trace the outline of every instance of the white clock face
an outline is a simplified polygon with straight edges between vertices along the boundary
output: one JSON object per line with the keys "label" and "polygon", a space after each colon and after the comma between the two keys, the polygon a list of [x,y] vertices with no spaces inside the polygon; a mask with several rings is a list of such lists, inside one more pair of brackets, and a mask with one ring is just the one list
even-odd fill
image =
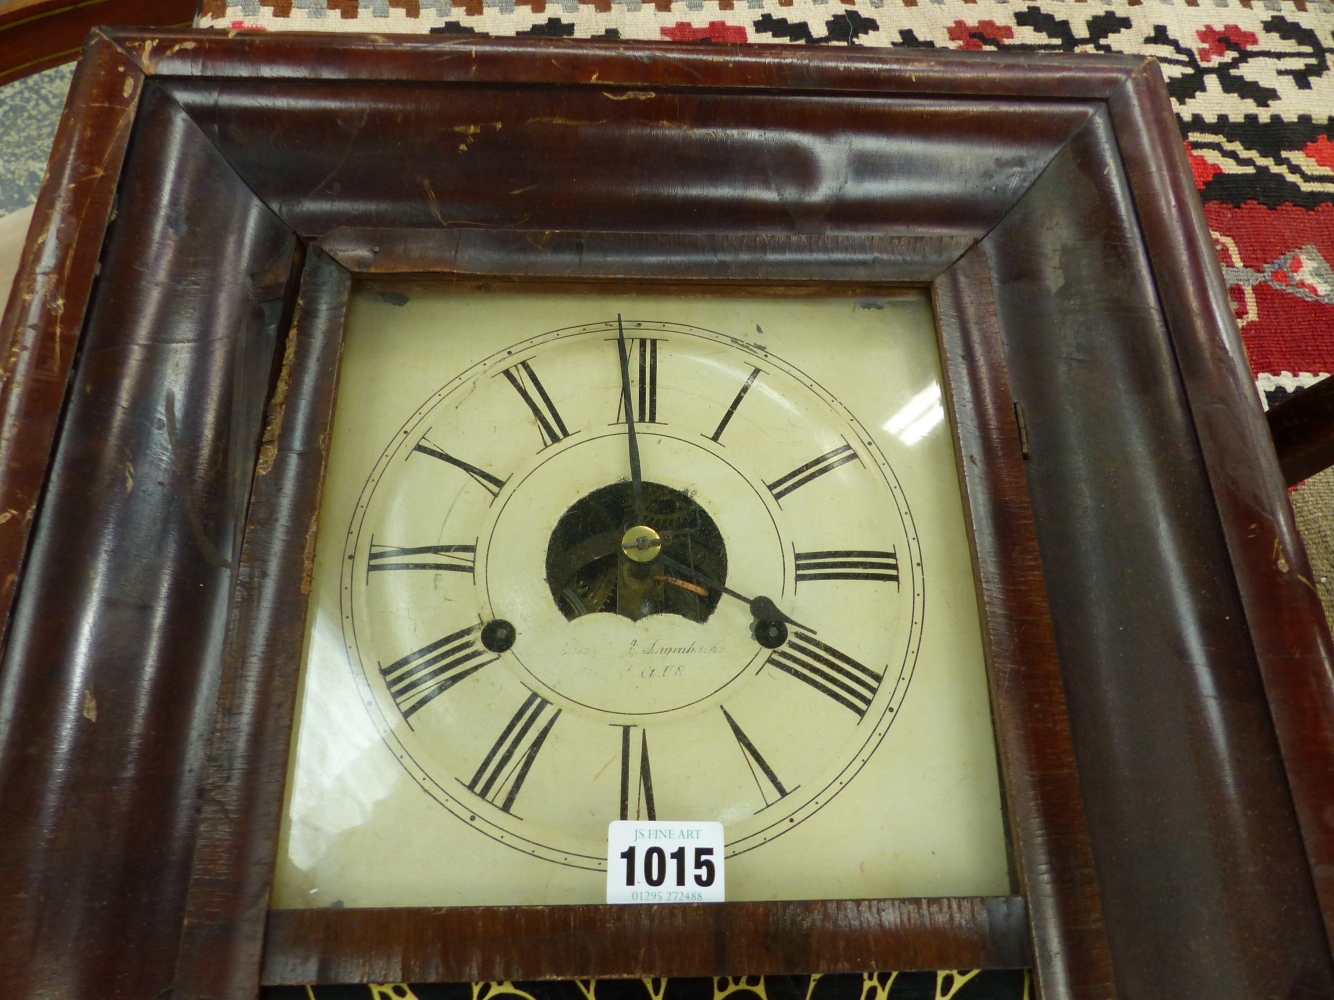
{"label": "white clock face", "polygon": [[[924,603],[919,547],[906,500],[887,461],[868,433],[835,397],[777,356],[716,332],[632,313],[548,332],[512,344],[446,383],[396,433],[369,477],[347,534],[342,575],[346,645],[383,736],[422,788],[461,820],[504,843],[561,864],[603,869],[607,823],[614,819],[705,819],[725,822],[730,854],[752,849],[792,829],[837,795],[880,741],[909,689]],[[620,360],[623,344],[640,471],[643,515],[634,506]],[[622,551],[625,533],[643,524],[658,535],[656,552]],[[768,598],[777,613],[751,613],[757,598]]]}
{"label": "white clock face", "polygon": [[[920,894],[936,880],[949,895],[1008,891],[995,769],[967,551],[950,446],[921,333],[892,329],[927,314],[920,299],[882,303],[530,296],[365,294],[353,308],[322,519],[301,707],[275,904],[283,906],[597,901],[610,820],[720,820],[726,832],[731,898]],[[905,810],[922,812],[931,829],[895,845],[900,855],[931,854],[923,890],[898,893],[839,872],[884,854],[863,847]],[[861,372],[856,347],[867,335],[899,339],[897,366]],[[963,797],[940,813],[939,790],[922,791],[943,777]],[[829,865],[810,857],[811,836],[824,846]]]}

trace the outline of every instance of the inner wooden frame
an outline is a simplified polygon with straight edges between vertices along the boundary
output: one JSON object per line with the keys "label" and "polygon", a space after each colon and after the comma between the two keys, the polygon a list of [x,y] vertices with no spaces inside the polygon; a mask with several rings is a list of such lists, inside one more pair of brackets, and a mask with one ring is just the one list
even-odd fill
{"label": "inner wooden frame", "polygon": [[[267,914],[262,982],[447,981],[472,976],[488,979],[580,978],[597,969],[598,976],[705,975],[891,968],[1031,967],[1028,904],[1083,963],[1106,962],[1065,708],[1023,475],[1021,444],[993,315],[971,309],[967,293],[991,298],[985,262],[969,253],[932,286],[944,387],[959,457],[968,516],[1004,794],[1014,896],[729,904],[671,909],[607,905],[279,910]],[[261,735],[267,788],[262,801],[240,797],[235,766],[220,769],[208,787],[200,837],[220,848],[205,859],[196,853],[191,908],[214,887],[218,875],[234,865],[243,814],[262,831],[252,869],[232,871],[240,896],[267,893],[280,818],[307,608],[302,588],[266,589],[284,576],[307,571],[294,548],[318,519],[318,476],[332,424],[338,350],[351,281],[348,272],[316,248],[307,259],[294,335],[298,350],[279,380],[310,421],[288,446],[279,437],[271,468],[255,481],[241,562],[264,567],[265,588],[237,595],[237,620],[261,622],[261,628],[231,636],[238,647],[224,667],[221,705],[229,706],[228,692],[245,692],[245,710],[220,713],[213,745],[230,746]],[[907,290],[904,285],[782,284],[720,280],[633,282],[616,279],[534,282],[498,276],[490,280],[455,276],[432,283],[437,291],[461,285],[471,292],[558,290],[574,294],[889,296]],[[263,928],[236,923],[228,947],[255,950]],[[1084,871],[1083,885],[1064,886],[1031,871]],[[371,279],[372,287],[433,287],[431,283]],[[1039,622],[1032,636],[1017,636],[1009,620]],[[1033,831],[1063,825],[1069,833],[1040,842]],[[542,946],[514,949],[483,943],[535,941]],[[219,941],[186,938],[214,951]],[[1058,912],[1063,905],[1080,914],[1074,921]],[[999,403],[986,410],[979,395]],[[701,277],[713,267],[702,258]]]}
{"label": "inner wooden frame", "polygon": [[[88,996],[250,996],[264,982],[329,982],[794,972],[1032,964],[1044,997],[1186,995],[1213,981],[1258,998],[1283,983],[1334,989],[1328,941],[1334,832],[1324,819],[1334,761],[1334,698],[1328,640],[1157,69],[1144,60],[642,45],[117,32],[93,35],[75,85],[4,328],[11,347],[0,409],[0,563],[8,602],[0,788],[11,820],[0,833],[0,966],[19,970],[18,991]],[[352,277],[841,285],[931,285],[974,545],[1018,895],[991,900],[894,900],[682,906],[266,911],[346,291]]]}

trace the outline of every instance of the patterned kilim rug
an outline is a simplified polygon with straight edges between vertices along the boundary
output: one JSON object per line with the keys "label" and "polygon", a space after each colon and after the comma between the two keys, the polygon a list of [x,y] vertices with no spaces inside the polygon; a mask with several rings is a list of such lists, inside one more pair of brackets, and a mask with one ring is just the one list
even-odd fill
{"label": "patterned kilim rug", "polygon": [[[1162,65],[1260,392],[1266,405],[1334,371],[1334,4],[1327,0],[1122,0],[1117,3],[1003,0],[202,0],[198,25],[238,30],[308,30],[626,39],[1038,52],[1116,52],[1153,55]],[[769,977],[746,980],[668,980],[275,989],[268,1000],[408,1000],[724,1000],[1020,1000],[1030,994],[1024,972],[941,972],[850,976]],[[1328,613],[1334,608],[1334,469],[1293,492]]]}

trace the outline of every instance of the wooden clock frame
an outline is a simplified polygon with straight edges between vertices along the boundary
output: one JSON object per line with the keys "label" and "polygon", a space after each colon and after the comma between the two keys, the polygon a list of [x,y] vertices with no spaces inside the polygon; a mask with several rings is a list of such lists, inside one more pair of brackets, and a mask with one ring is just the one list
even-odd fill
{"label": "wooden clock frame", "polygon": [[[912,968],[1031,966],[1044,998],[1334,996],[1334,699],[1329,642],[1159,72],[1145,59],[480,39],[102,30],[89,37],[6,317],[0,413],[0,578],[7,625],[0,688],[0,964],[16,997],[247,997],[265,983],[743,974]],[[1011,897],[686,905],[269,911],[267,907],[344,309],[353,279],[659,290],[664,287],[790,293],[930,286],[973,541],[1015,879]]]}

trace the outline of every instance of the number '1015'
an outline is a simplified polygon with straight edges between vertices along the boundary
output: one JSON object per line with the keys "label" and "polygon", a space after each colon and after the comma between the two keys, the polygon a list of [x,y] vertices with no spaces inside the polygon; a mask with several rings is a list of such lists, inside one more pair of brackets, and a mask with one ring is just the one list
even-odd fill
{"label": "number '1015'", "polygon": [[[659,845],[645,849],[643,856],[643,880],[648,886],[662,886],[668,874],[668,860],[672,861],[675,877],[673,885],[680,887],[686,886],[686,847],[682,846],[668,854]],[[715,849],[707,847],[694,848],[693,880],[699,887],[707,887],[713,884],[716,872],[714,863],[711,859]],[[618,856],[626,862],[626,887],[636,886],[636,863],[637,847],[630,846]]]}

